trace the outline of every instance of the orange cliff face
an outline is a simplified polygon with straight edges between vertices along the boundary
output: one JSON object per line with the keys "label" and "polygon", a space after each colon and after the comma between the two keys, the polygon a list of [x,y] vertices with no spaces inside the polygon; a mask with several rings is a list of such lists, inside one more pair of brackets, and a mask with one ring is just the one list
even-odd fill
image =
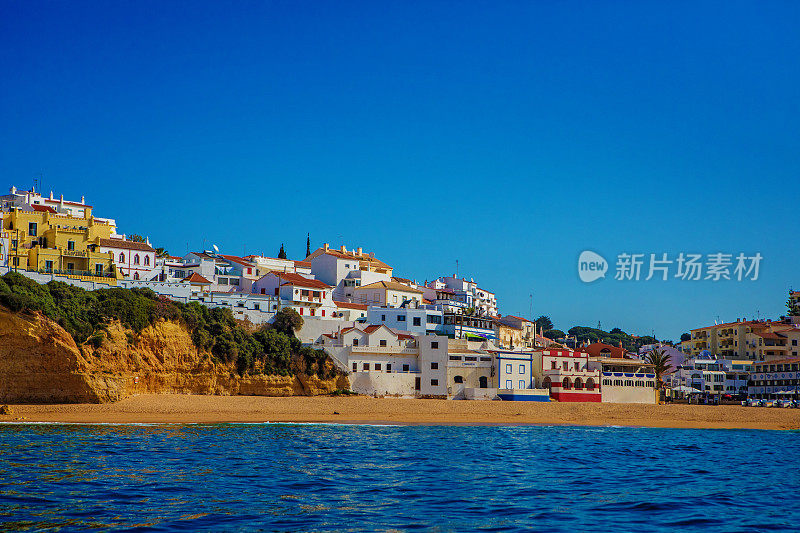
{"label": "orange cliff face", "polygon": [[161,321],[145,329],[138,335],[116,323],[109,326],[101,346],[96,349],[89,345],[77,346],[72,337],[55,322],[41,315],[14,314],[0,306],[0,403],[97,403],[117,401],[132,395],[145,393],[286,396],[327,394],[338,388],[348,388],[346,376],[323,381],[313,376],[278,376],[268,375],[238,376],[233,365],[214,363],[208,354],[198,352],[187,330],[177,323]]}

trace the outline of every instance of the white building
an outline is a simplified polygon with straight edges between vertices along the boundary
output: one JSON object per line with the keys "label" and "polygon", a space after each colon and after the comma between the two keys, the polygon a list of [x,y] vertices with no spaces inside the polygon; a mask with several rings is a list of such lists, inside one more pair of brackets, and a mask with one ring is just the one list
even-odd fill
{"label": "white building", "polygon": [[299,261],[254,255],[249,255],[241,258],[256,265],[258,272],[258,278],[272,272],[286,272],[304,275],[308,277],[312,277],[311,263],[306,261]]}
{"label": "white building", "polygon": [[498,314],[498,309],[496,295],[488,290],[478,287],[477,283],[472,280],[447,276],[443,276],[425,285],[429,288],[436,289],[448,288],[453,290],[457,300],[466,302],[466,307],[471,307],[475,309],[477,314],[483,316],[491,315],[494,316]]}
{"label": "white building", "polygon": [[423,303],[423,291],[394,281],[377,281],[377,282],[359,286],[353,288],[351,297],[354,302],[375,306],[399,307],[411,305],[416,307]]}
{"label": "white building", "polygon": [[290,306],[303,317],[338,318],[338,308],[332,297],[332,291],[333,287],[319,280],[305,277],[299,274],[279,272],[271,272],[255,282],[253,286],[253,292],[257,294],[280,296],[280,307]]}
{"label": "white building", "polygon": [[365,253],[361,247],[348,251],[344,245],[337,250],[333,250],[326,242],[322,247],[316,250],[303,261],[311,264],[312,272],[316,278],[334,287],[334,298],[339,301],[351,301],[354,288],[380,281],[391,281],[392,275],[392,267],[374,257],[374,253]]}
{"label": "white building", "polygon": [[447,368],[448,338],[433,336],[413,336],[403,332],[397,332],[385,326],[367,325],[356,325],[335,333],[323,335],[321,346],[343,370],[349,371],[351,390],[363,394],[447,398]]}
{"label": "white building", "polygon": [[414,335],[443,334],[443,311],[431,305],[424,305],[419,307],[412,306],[396,308],[392,307],[370,306],[367,313],[367,323],[374,325],[385,325],[397,330],[409,332]]}
{"label": "white building", "polygon": [[150,281],[158,277],[160,270],[156,262],[156,254],[149,242],[135,242],[120,238],[99,239],[99,251],[104,253],[111,252],[118,271],[125,277],[130,279]]}

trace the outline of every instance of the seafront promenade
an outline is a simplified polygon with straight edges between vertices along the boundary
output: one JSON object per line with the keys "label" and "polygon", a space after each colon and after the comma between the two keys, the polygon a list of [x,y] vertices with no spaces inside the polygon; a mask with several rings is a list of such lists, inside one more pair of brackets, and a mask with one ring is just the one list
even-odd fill
{"label": "seafront promenade", "polygon": [[272,397],[238,396],[150,395],[140,395],[115,403],[101,404],[11,405],[12,415],[0,415],[0,422],[135,423],[313,422],[340,423],[454,425],[526,425],[642,426],[647,427],[678,428],[800,430],[800,410],[733,406],[618,404],[604,403],[555,403],[483,401],[458,401],[357,397]]}

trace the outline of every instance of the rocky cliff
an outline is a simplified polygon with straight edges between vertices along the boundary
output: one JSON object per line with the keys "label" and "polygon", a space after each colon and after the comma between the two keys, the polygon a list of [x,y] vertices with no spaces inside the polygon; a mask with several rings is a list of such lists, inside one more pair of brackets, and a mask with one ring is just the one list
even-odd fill
{"label": "rocky cliff", "polygon": [[233,366],[215,363],[208,354],[198,352],[187,330],[177,323],[161,321],[145,329],[137,335],[116,323],[110,326],[101,345],[97,348],[90,345],[78,346],[70,335],[56,323],[42,315],[16,314],[0,307],[0,402],[15,403],[34,402],[41,403],[106,402],[119,400],[131,395],[145,393],[288,396],[325,394],[349,386],[346,376],[323,381],[314,376],[281,376],[267,375],[239,376]]}

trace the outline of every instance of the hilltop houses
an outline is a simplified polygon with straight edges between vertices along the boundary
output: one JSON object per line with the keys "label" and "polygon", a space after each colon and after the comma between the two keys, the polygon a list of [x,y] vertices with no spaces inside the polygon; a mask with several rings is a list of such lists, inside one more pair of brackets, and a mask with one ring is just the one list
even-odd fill
{"label": "hilltop houses", "polygon": [[[392,266],[361,248],[333,247],[326,243],[301,259],[275,258],[254,254],[238,256],[204,249],[173,257],[152,244],[149,239],[118,234],[115,219],[94,217],[94,208],[85,202],[13,188],[0,198],[0,270],[13,269],[43,284],[54,279],[93,290],[106,287],[147,288],[167,298],[230,310],[235,319],[256,325],[269,324],[282,309],[290,308],[304,318],[304,326],[296,335],[302,343],[325,350],[342,370],[349,374],[353,390],[366,394],[465,399],[510,399],[515,400],[650,403],[658,401],[659,382],[655,367],[645,360],[647,351],[656,347],[670,358],[661,378],[668,386],[695,390],[709,395],[780,394],[787,387],[800,386],[800,376],[793,369],[800,352],[800,317],[790,316],[775,320],[738,320],[692,329],[688,340],[675,345],[642,346],[640,353],[628,353],[623,347],[598,342],[581,346],[574,336],[554,341],[543,336],[532,319],[501,313],[497,295],[469,277],[441,276],[422,282],[396,275]],[[790,291],[788,307],[800,305],[800,291]]]}

